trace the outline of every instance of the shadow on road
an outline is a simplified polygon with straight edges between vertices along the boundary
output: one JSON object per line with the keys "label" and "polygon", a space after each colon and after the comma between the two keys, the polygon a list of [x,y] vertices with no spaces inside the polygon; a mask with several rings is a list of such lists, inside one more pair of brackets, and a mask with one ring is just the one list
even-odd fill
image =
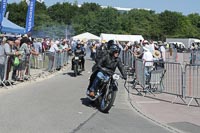
{"label": "shadow on road", "polygon": [[80,99],[82,103],[82,104],[88,107],[91,107],[96,108],[95,105],[96,104],[87,98],[82,98]]}
{"label": "shadow on road", "polygon": [[[66,73],[63,73],[63,75],[68,75],[72,77],[76,77],[74,76],[74,72],[70,72]],[[83,74],[79,74],[76,76],[81,76]]]}

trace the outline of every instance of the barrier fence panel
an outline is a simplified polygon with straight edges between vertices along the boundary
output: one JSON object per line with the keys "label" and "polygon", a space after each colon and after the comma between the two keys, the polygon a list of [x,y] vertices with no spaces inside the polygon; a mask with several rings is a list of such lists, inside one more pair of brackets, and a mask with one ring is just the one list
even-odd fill
{"label": "barrier fence panel", "polygon": [[135,58],[131,51],[131,50],[128,51],[129,55],[129,66],[130,68],[134,68],[135,66]]}
{"label": "barrier fence panel", "polygon": [[135,64],[135,60],[134,62],[135,59],[134,56],[131,51],[132,50],[127,50],[129,51],[123,51],[122,56],[122,58],[121,58],[124,65],[127,69],[134,68]]}
{"label": "barrier fence panel", "polygon": [[6,82],[7,82],[10,84],[12,83],[8,82],[9,81],[5,78],[7,78],[7,73],[8,69],[6,68],[8,68],[8,64],[9,56],[6,56],[5,60],[4,69],[2,73],[2,77],[3,75],[2,79],[3,78],[1,83],[2,83],[3,86],[7,88],[6,84],[7,86]]}
{"label": "barrier fence panel", "polygon": [[58,65],[58,59],[59,53],[55,52],[53,56],[53,62],[52,71],[55,72]]}
{"label": "barrier fence panel", "polygon": [[[17,65],[19,66],[14,66],[13,62],[14,61],[10,59],[10,56],[6,56],[5,59],[5,64],[2,64],[0,65],[1,69],[1,79],[0,81],[2,86],[7,88],[7,86],[13,86],[11,85],[15,82],[13,81],[18,81],[22,82],[25,80],[30,80],[30,82],[33,78],[35,80],[36,77],[41,77],[41,74],[44,78],[47,75],[49,75],[49,73],[45,73],[45,70],[49,72],[53,72],[65,66],[69,62],[69,58],[70,58],[67,53],[67,52],[64,51],[60,53],[61,52],[54,53],[47,51],[48,52],[41,53],[38,55],[27,55],[25,61],[19,60],[21,64]],[[24,67],[22,68],[21,66],[23,65]]]}
{"label": "barrier fence panel", "polygon": [[123,59],[122,60],[125,67],[129,67],[128,64],[129,64],[128,61],[129,61],[128,58],[128,52],[127,51],[123,51]]}
{"label": "barrier fence panel", "polygon": [[166,71],[165,76],[163,81],[164,85],[164,90],[161,91],[163,92],[176,95],[182,97],[183,93],[183,89],[182,91],[183,85],[183,69],[181,64],[179,63],[165,62],[164,69],[165,67]]}
{"label": "barrier fence panel", "polygon": [[171,62],[175,62],[177,58],[177,51],[171,50],[167,51],[166,50],[165,56],[166,54],[166,61]]}
{"label": "barrier fence panel", "polygon": [[[199,89],[200,85],[200,65],[192,66],[194,65],[186,65],[185,68],[185,97],[189,97],[192,98],[188,105],[190,105],[190,103],[191,103],[194,98],[195,100],[200,98],[200,87]],[[198,105],[199,105],[197,101],[196,101]]]}
{"label": "barrier fence panel", "polygon": [[44,52],[43,55],[43,68],[44,70],[48,70],[49,60],[49,54],[51,53],[47,52]]}
{"label": "barrier fence panel", "polygon": [[142,60],[136,59],[135,62],[135,67],[136,79],[144,90],[145,87],[145,78],[144,74],[145,76],[144,71],[144,65]]}

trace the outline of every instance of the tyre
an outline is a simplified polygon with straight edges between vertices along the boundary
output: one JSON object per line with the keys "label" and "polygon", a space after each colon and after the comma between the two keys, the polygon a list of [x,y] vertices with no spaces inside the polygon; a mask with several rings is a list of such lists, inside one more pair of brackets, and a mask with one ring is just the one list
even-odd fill
{"label": "tyre", "polygon": [[113,106],[116,96],[117,91],[110,91],[108,94],[103,96],[99,104],[101,104],[99,106],[99,110],[104,113],[108,113],[112,106]]}
{"label": "tyre", "polygon": [[74,65],[74,76],[76,77],[78,74],[78,66],[76,65]]}

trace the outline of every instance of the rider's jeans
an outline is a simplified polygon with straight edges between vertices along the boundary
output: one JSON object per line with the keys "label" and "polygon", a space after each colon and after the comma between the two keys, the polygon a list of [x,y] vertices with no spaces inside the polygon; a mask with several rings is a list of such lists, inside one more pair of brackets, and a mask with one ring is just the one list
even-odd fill
{"label": "rider's jeans", "polygon": [[95,91],[96,88],[100,80],[102,80],[107,81],[109,78],[109,76],[101,72],[98,72],[96,77],[95,80],[94,80],[92,85],[90,89],[91,91]]}

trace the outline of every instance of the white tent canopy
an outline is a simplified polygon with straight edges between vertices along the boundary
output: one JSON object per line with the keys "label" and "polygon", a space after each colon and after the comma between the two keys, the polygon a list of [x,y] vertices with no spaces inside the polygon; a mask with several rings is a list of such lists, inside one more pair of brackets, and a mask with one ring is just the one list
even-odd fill
{"label": "white tent canopy", "polygon": [[86,40],[100,40],[100,37],[97,36],[88,32],[86,32],[81,34],[80,34],[72,37],[72,39]]}
{"label": "white tent canopy", "polygon": [[132,41],[132,42],[136,41],[140,42],[138,41],[143,40],[145,39],[141,36],[143,35],[128,35],[114,34],[109,34],[101,33],[100,37],[102,41],[103,40],[107,41],[111,40],[120,41]]}

